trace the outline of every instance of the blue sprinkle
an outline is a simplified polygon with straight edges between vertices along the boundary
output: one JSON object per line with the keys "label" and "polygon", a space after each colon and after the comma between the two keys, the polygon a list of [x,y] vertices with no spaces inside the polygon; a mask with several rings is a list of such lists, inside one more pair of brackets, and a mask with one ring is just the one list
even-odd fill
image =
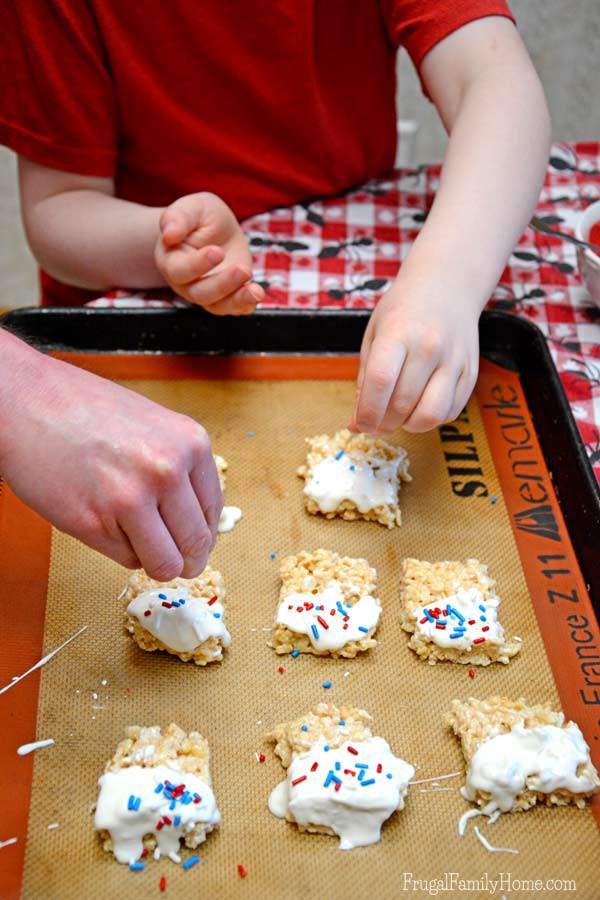
{"label": "blue sprinkle", "polygon": [[312,623],[311,628],[314,638],[317,639],[319,638],[319,633],[316,625]]}
{"label": "blue sprinkle", "polygon": [[362,786],[368,786],[375,783],[375,779],[373,779],[363,780],[359,778],[361,782]]}
{"label": "blue sprinkle", "polygon": [[366,774],[366,770],[364,769],[362,769],[359,773],[358,777],[358,781],[361,782],[362,782]]}
{"label": "blue sprinkle", "polygon": [[429,621],[433,622],[437,621],[435,619],[427,609],[424,609],[423,611],[425,615],[429,620]]}
{"label": "blue sprinkle", "polygon": [[179,600],[179,604],[181,605],[185,605],[185,599],[181,598]]}
{"label": "blue sprinkle", "polygon": [[341,726],[345,726],[346,724],[345,720],[339,720],[339,723],[337,723]]}
{"label": "blue sprinkle", "polygon": [[172,607],[177,608],[178,608],[180,604],[179,603],[178,601],[172,601],[171,604]]}
{"label": "blue sprinkle", "polygon": [[181,865],[183,869],[187,870],[195,865],[200,861],[200,857],[198,855],[194,855],[189,858]]}
{"label": "blue sprinkle", "polygon": [[334,776],[334,774],[332,770],[330,770],[326,778],[323,787],[327,788],[331,782],[331,781]]}
{"label": "blue sprinkle", "polygon": [[270,554],[270,558],[272,559],[275,559],[277,555],[276,552],[272,551]]}
{"label": "blue sprinkle", "polygon": [[480,621],[482,622],[486,622],[487,620],[486,616],[482,616],[484,615],[480,616]]}
{"label": "blue sprinkle", "polygon": [[392,773],[387,773],[386,777],[389,779],[392,779],[393,776]]}
{"label": "blue sprinkle", "polygon": [[328,745],[325,745],[324,748],[323,748],[325,752],[328,752],[330,749]]}
{"label": "blue sprinkle", "polygon": [[291,654],[292,657],[295,658],[299,655],[300,651],[298,649],[294,649]]}
{"label": "blue sprinkle", "polygon": [[158,596],[159,599],[163,600],[167,600],[167,595],[163,593],[159,593]]}
{"label": "blue sprinkle", "polygon": [[368,628],[363,626],[359,626],[358,630],[364,633],[368,633],[369,629]]}
{"label": "blue sprinkle", "polygon": [[350,466],[350,471],[355,471],[355,467],[356,468],[354,464],[353,464],[351,465]]}
{"label": "blue sprinkle", "polygon": [[341,780],[331,773],[332,777],[331,780],[336,784],[340,784],[342,783]]}
{"label": "blue sprinkle", "polygon": [[130,870],[133,871],[141,871],[145,869],[145,865],[143,863],[139,862],[134,862],[129,865]]}
{"label": "blue sprinkle", "polygon": [[181,820],[180,816],[176,816],[174,819],[174,826],[179,826],[181,822]]}
{"label": "blue sprinkle", "polygon": [[363,769],[367,769],[369,768],[368,764],[360,763],[355,763],[354,768]]}
{"label": "blue sprinkle", "polygon": [[335,769],[336,771],[340,771],[341,767],[341,765],[339,761],[336,761],[335,764]]}
{"label": "blue sprinkle", "polygon": [[218,619],[221,618],[221,613],[213,613],[213,616]]}
{"label": "blue sprinkle", "polygon": [[254,431],[248,431],[247,434],[248,437],[253,437],[255,433]]}
{"label": "blue sprinkle", "polygon": [[134,810],[135,806],[135,799],[134,795],[130,795],[128,801],[128,810]]}
{"label": "blue sprinkle", "polygon": [[490,502],[493,504],[495,504],[497,502],[497,498],[496,497],[492,497]]}
{"label": "blue sprinkle", "polygon": [[308,731],[308,726],[304,724],[301,727],[301,731],[305,732]]}
{"label": "blue sprinkle", "polygon": [[339,461],[344,454],[344,452],[345,451],[341,450],[335,455],[335,459]]}
{"label": "blue sprinkle", "polygon": [[154,793],[157,794],[161,793],[163,790],[163,785],[162,783],[156,786]]}
{"label": "blue sprinkle", "polygon": [[486,607],[482,604],[480,604],[478,608],[484,613],[486,612]]}
{"label": "blue sprinkle", "polygon": [[135,804],[134,809],[135,811],[139,811],[141,803],[141,797],[138,797]]}
{"label": "blue sprinkle", "polygon": [[176,808],[176,801],[174,798],[171,802],[170,807],[171,812],[173,810]]}
{"label": "blue sprinkle", "polygon": [[332,682],[330,681],[325,681],[322,683],[322,687],[326,689],[330,688],[332,686]]}
{"label": "blue sprinkle", "polygon": [[447,620],[445,619],[438,619],[437,624],[444,625],[446,625],[447,624]]}

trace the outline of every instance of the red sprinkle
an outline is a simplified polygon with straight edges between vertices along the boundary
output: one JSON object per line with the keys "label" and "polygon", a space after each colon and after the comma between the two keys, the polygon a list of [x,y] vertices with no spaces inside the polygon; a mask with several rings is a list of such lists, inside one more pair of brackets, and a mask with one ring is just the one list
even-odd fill
{"label": "red sprinkle", "polygon": [[196,797],[193,799],[193,803],[195,804],[199,804],[201,801],[201,797]]}
{"label": "red sprinkle", "polygon": [[447,609],[445,607],[442,611],[443,615],[448,615]]}
{"label": "red sprinkle", "polygon": [[266,759],[265,755],[266,754],[260,753],[258,757],[258,759],[259,763],[263,763],[265,760]]}
{"label": "red sprinkle", "polygon": [[482,627],[482,632],[486,632],[489,631],[489,626],[485,625],[487,626]]}
{"label": "red sprinkle", "polygon": [[166,881],[166,877],[162,876],[159,881],[159,887],[161,892],[165,892],[166,890],[166,886],[167,882]]}
{"label": "red sprinkle", "polygon": [[473,644],[479,644],[485,642],[485,638],[481,637],[473,640]]}
{"label": "red sprinkle", "polygon": [[245,878],[248,874],[246,869],[243,864],[239,864],[238,863],[237,868],[238,873],[241,878]]}
{"label": "red sprinkle", "polygon": [[142,852],[141,857],[144,858],[148,856],[149,852],[148,848],[144,848]]}
{"label": "red sprinkle", "polygon": [[209,606],[214,604],[217,600],[218,599],[217,596],[213,596],[208,602],[208,604]]}
{"label": "red sprinkle", "polygon": [[354,755],[358,755],[358,752],[354,747],[348,746],[347,751],[348,749],[348,752]]}
{"label": "red sprinkle", "polygon": [[324,629],[328,630],[329,626],[327,622],[324,620],[322,616],[317,616],[317,620],[321,625]]}
{"label": "red sprinkle", "polygon": [[281,674],[282,674],[286,671],[285,670],[284,666],[279,666],[278,668],[278,672]]}
{"label": "red sprinkle", "polygon": [[162,606],[168,609],[172,608],[172,604],[166,601],[162,601]]}
{"label": "red sprinkle", "polygon": [[349,620],[349,616],[347,615],[343,617],[343,621],[346,622]]}
{"label": "red sprinkle", "polygon": [[447,625],[436,623],[436,629],[443,630],[445,630],[446,626]]}
{"label": "red sprinkle", "polygon": [[331,609],[330,611],[330,615],[332,616],[335,615],[336,611],[335,609]]}
{"label": "red sprinkle", "polygon": [[151,615],[151,610],[148,609],[144,611],[144,616],[147,617]]}
{"label": "red sprinkle", "polygon": [[428,620],[426,616],[422,618],[419,623],[422,624],[426,623]]}
{"label": "red sprinkle", "polygon": [[475,676],[475,670],[473,669],[469,669],[468,673],[469,677],[473,679]]}
{"label": "red sprinkle", "polygon": [[376,772],[379,773],[383,772],[382,771],[382,764],[378,764],[376,768]]}
{"label": "red sprinkle", "polygon": [[356,775],[356,772],[353,770],[349,769],[345,769],[343,770],[344,774],[349,775],[347,774],[354,776]]}
{"label": "red sprinkle", "polygon": [[311,772],[312,772],[316,771],[318,767],[318,763],[316,762],[314,762],[311,767]]}
{"label": "red sprinkle", "polygon": [[335,784],[334,790],[337,792],[340,790],[341,786],[341,782],[337,781]]}
{"label": "red sprinkle", "polygon": [[164,824],[168,825],[172,825],[172,821],[168,816],[164,815],[163,816],[162,820]]}
{"label": "red sprinkle", "polygon": [[288,605],[288,610],[291,610],[293,608],[292,605]]}
{"label": "red sprinkle", "polygon": [[474,625],[476,622],[475,620],[471,619],[472,620],[468,620],[468,624],[470,625]]}
{"label": "red sprinkle", "polygon": [[343,625],[343,630],[347,630],[348,626],[347,622],[346,624]]}
{"label": "red sprinkle", "polygon": [[160,830],[163,828],[164,824],[162,821],[159,821],[156,825],[156,830]]}
{"label": "red sprinkle", "polygon": [[312,603],[305,603],[305,608],[308,610],[310,610],[314,608],[314,604]]}
{"label": "red sprinkle", "polygon": [[298,606],[296,609],[296,611],[300,613],[304,611],[304,608],[302,606]]}
{"label": "red sprinkle", "polygon": [[306,775],[303,775],[298,778],[292,781],[290,785],[295,786],[300,783],[308,779]]}

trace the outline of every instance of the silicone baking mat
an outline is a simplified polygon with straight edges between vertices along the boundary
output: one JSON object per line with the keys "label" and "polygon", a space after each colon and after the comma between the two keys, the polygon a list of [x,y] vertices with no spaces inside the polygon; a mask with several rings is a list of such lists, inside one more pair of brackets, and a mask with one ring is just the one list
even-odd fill
{"label": "silicone baking mat", "polygon": [[[0,849],[3,899],[19,896],[23,854],[22,895],[33,900],[160,897],[159,878],[166,876],[168,897],[322,898],[429,896],[439,878],[450,896],[487,897],[497,879],[496,896],[519,896],[536,881],[542,893],[550,884],[576,883],[576,897],[597,900],[600,880],[600,841],[592,809],[540,809],[479,825],[493,845],[518,849],[518,854],[489,854],[471,831],[460,839],[456,822],[468,806],[457,793],[463,777],[412,786],[403,812],[395,814],[384,827],[380,844],[348,853],[339,851],[334,837],[304,835],[269,814],[265,803],[284,771],[262,738],[266,730],[322,701],[365,708],[372,714],[374,732],[388,740],[394,752],[416,766],[419,780],[463,770],[459,744],[443,727],[451,699],[497,694],[558,703],[582,726],[598,765],[598,694],[591,667],[600,645],[597,626],[537,442],[517,375],[484,361],[477,392],[459,422],[425,435],[396,437],[409,452],[413,482],[400,491],[404,525],[389,531],[373,523],[320,520],[303,512],[302,483],[294,473],[305,457],[304,437],[344,426],[352,404],[354,361],[321,359],[319,381],[301,380],[316,369],[301,360],[263,359],[189,365],[169,359],[93,361],[139,392],[202,421],[212,436],[213,448],[229,461],[226,503],[240,505],[245,516],[232,533],[221,536],[210,563],[223,572],[227,586],[226,615],[233,642],[222,663],[202,669],[163,654],[141,652],[124,632],[122,603],[116,601],[128,573],[65,535],[51,531],[5,490],[0,506],[4,585],[3,684],[86,624],[90,628],[43,668],[0,697],[3,755],[1,840],[16,835],[17,843]],[[148,861],[144,872],[133,873],[103,852],[91,825],[98,778],[128,724],[169,724],[200,730],[210,740],[213,784],[223,821],[200,850],[201,863],[186,872],[169,861]],[[508,666],[478,667],[473,680],[464,666],[423,664],[409,649],[398,622],[398,569],[404,555],[428,559],[479,557],[497,580],[505,629],[523,638],[523,652]],[[322,547],[366,558],[376,567],[383,611],[376,649],[356,660],[278,657],[266,645],[277,601],[279,560],[286,554]],[[54,738],[56,745],[23,758],[15,756],[17,745],[36,739]]]}

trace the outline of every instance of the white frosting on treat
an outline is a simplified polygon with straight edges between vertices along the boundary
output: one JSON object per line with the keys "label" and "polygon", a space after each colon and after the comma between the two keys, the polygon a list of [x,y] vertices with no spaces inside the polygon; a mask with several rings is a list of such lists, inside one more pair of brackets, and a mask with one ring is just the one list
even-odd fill
{"label": "white frosting on treat", "polygon": [[490,799],[481,812],[487,816],[497,811],[504,812],[511,810],[518,795],[529,789],[548,794],[564,789],[572,793],[585,793],[594,789],[598,783],[593,774],[586,772],[578,774],[578,767],[590,764],[589,749],[578,726],[571,721],[566,727],[551,725],[528,728],[522,723],[515,725],[509,732],[490,737],[481,743],[471,759],[465,783],[460,792],[466,800],[475,801],[479,792],[490,794]]}
{"label": "white frosting on treat", "polygon": [[169,766],[162,765],[155,767],[130,766],[103,774],[98,781],[100,789],[93,823],[97,830],[105,830],[110,833],[115,857],[119,862],[129,864],[140,858],[143,850],[142,837],[152,834],[157,839],[157,856],[175,854],[180,846],[180,840],[199,823],[206,825],[202,839],[220,822],[220,815],[212,789],[195,774],[184,772]]}
{"label": "white frosting on treat", "polygon": [[397,809],[403,809],[408,783],[416,771],[409,764],[393,755],[387,742],[378,736],[364,741],[345,742],[340,748],[329,748],[323,737],[305,753],[295,754],[288,769],[286,779],[273,790],[269,799],[269,809],[276,816],[284,818],[288,815],[298,824],[329,826],[340,838],[340,849],[346,850],[375,843],[379,840],[382,823]]}
{"label": "white frosting on treat", "polygon": [[441,647],[462,650],[469,650],[480,645],[484,648],[486,643],[501,645],[504,641],[504,631],[497,618],[499,601],[498,597],[492,597],[485,600],[477,588],[464,589],[460,588],[455,593],[438,602],[431,603],[424,607],[417,613],[416,632]]}
{"label": "white frosting on treat", "polygon": [[321,650],[339,649],[350,641],[360,640],[371,635],[376,628],[381,611],[380,607],[372,595],[364,595],[353,605],[347,604],[339,582],[332,579],[320,593],[292,593],[283,598],[277,610],[276,622],[285,626],[295,633],[307,635],[315,648]]}
{"label": "white frosting on treat", "polygon": [[233,506],[224,506],[221,513],[217,529],[219,533],[223,533],[231,531],[237,523],[242,517],[242,511],[240,508]]}
{"label": "white frosting on treat", "polygon": [[224,647],[230,645],[230,636],[223,622],[224,608],[217,598],[192,597],[186,588],[158,588],[141,593],[130,602],[127,608],[128,615],[136,618],[147,631],[171,649],[180,652],[192,652],[210,637],[219,638]]}
{"label": "white frosting on treat", "polygon": [[341,450],[335,457],[328,457],[312,467],[304,487],[304,493],[317,503],[320,510],[325,513],[335,511],[344,500],[351,501],[362,514],[378,507],[397,504],[399,484],[398,477],[398,469],[403,455],[391,460],[375,457],[367,459],[355,460]]}

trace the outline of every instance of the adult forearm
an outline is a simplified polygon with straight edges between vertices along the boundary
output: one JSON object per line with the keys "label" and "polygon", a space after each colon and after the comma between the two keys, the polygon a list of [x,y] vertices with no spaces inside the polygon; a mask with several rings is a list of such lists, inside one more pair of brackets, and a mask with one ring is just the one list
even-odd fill
{"label": "adult forearm", "polygon": [[40,200],[29,209],[26,220],[26,228],[28,239],[37,260],[43,269],[61,281],[83,288],[105,290],[115,287],[148,288],[164,285],[164,280],[156,268],[153,256],[154,247],[159,233],[159,220],[163,208],[149,207],[119,199],[94,190],[83,189],[60,192]]}

